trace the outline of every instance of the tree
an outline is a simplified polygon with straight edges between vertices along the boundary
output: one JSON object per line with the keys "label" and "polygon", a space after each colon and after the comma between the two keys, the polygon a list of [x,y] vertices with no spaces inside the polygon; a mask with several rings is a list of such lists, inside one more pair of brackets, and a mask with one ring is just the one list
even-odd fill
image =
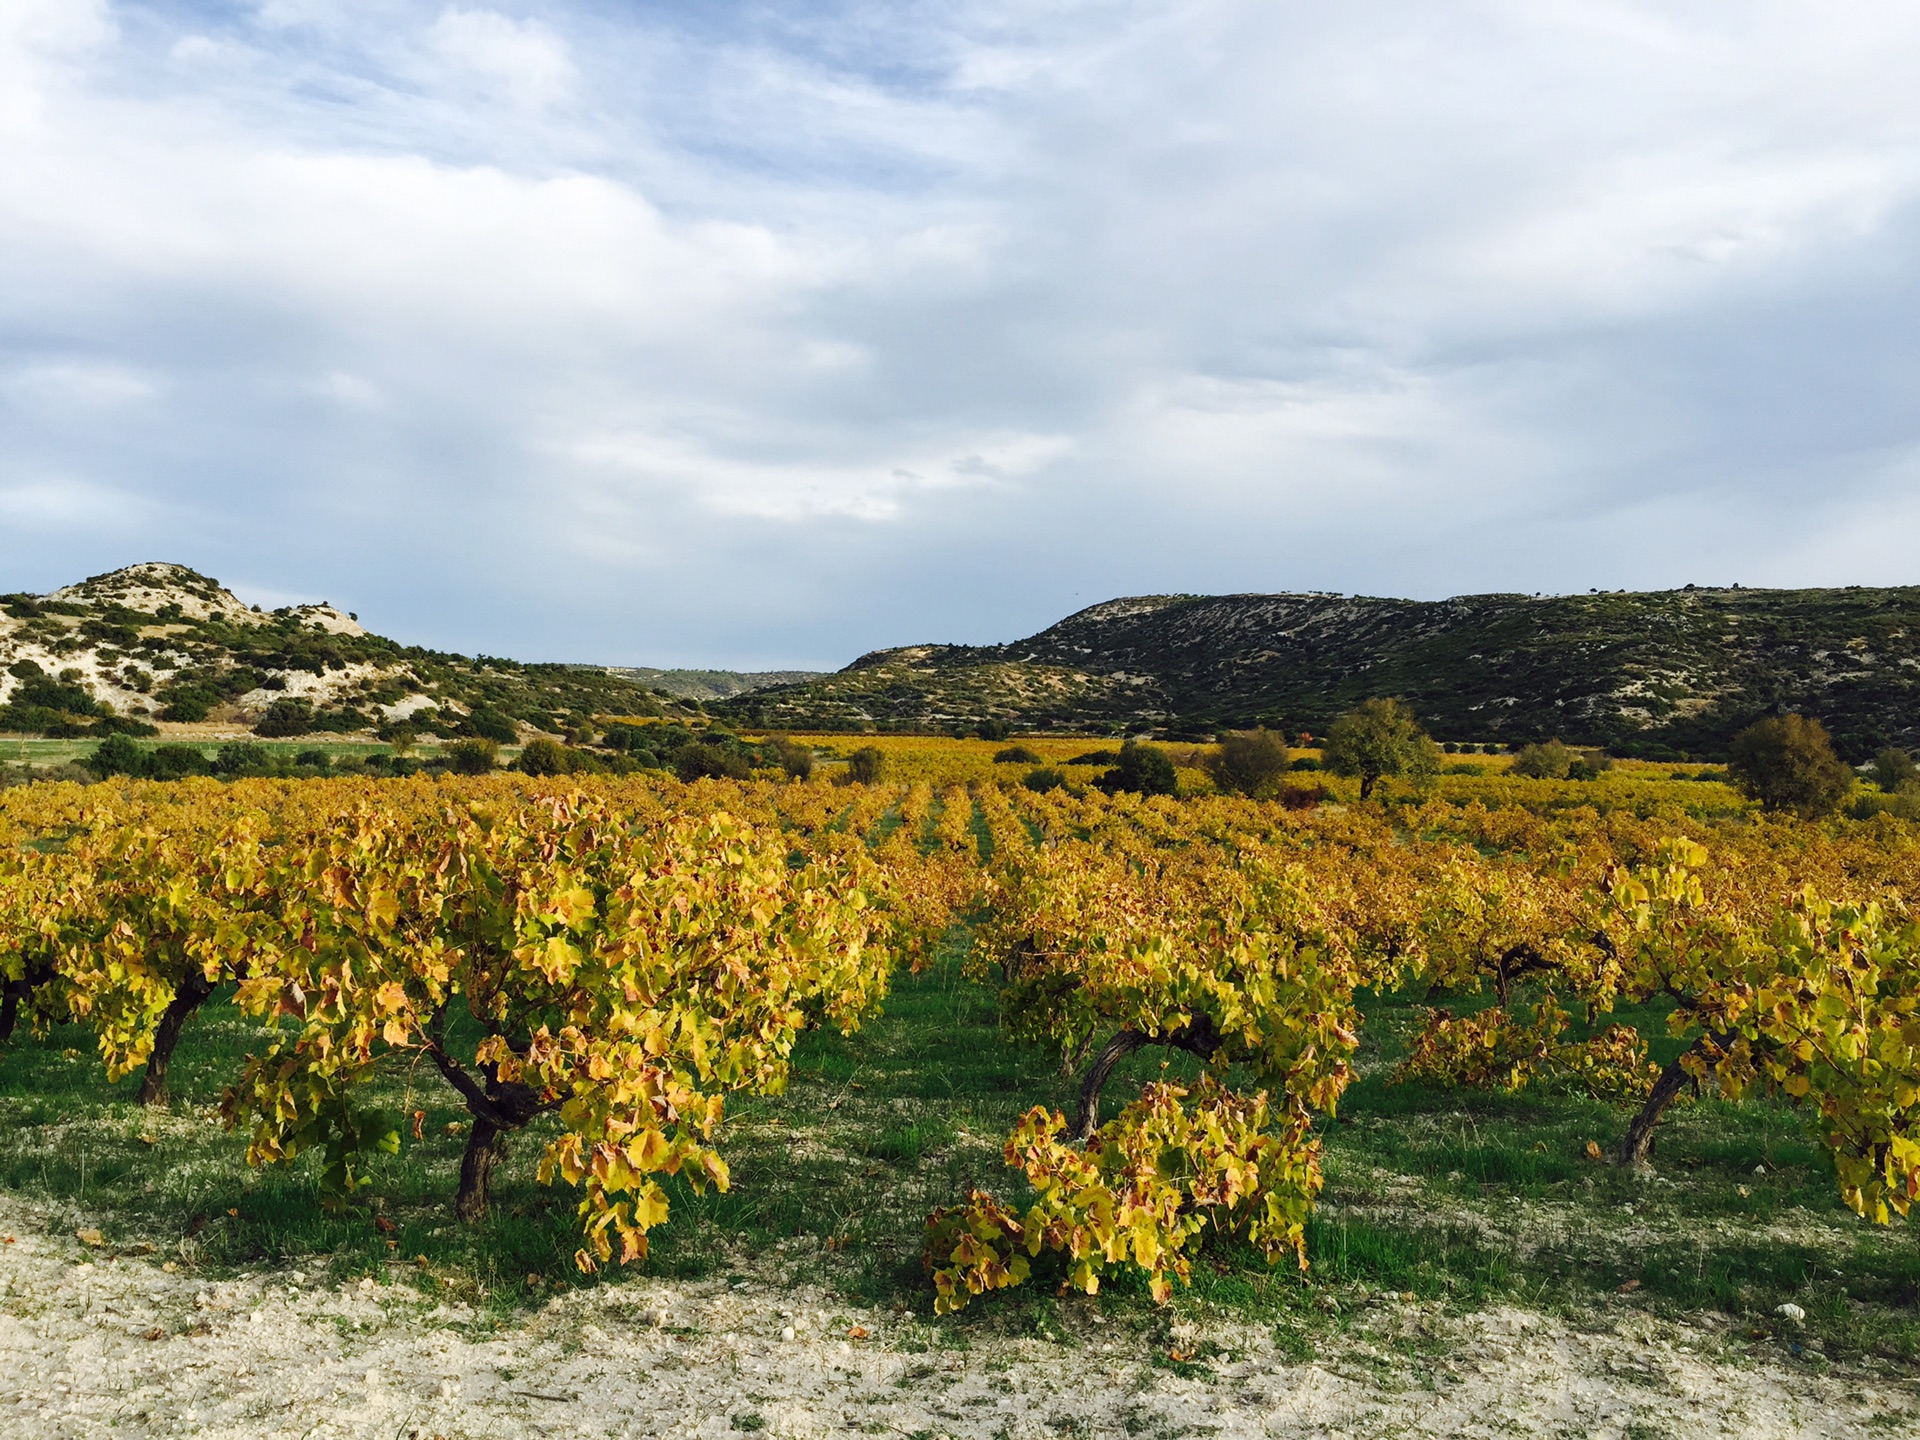
{"label": "tree", "polygon": [[1728,771],[1737,788],[1770,811],[1787,810],[1811,820],[1834,812],[1850,790],[1853,774],[1834,752],[1828,733],[1819,720],[1791,713],[1762,720],[1737,734],[1729,746]]}
{"label": "tree", "polygon": [[885,754],[878,747],[866,746],[855,750],[848,757],[846,774],[849,781],[854,783],[871,784],[879,783],[884,775],[886,764]]}
{"label": "tree", "polygon": [[500,744],[511,744],[518,738],[513,721],[501,712],[485,707],[480,707],[473,710],[460,724],[461,733]]}
{"label": "tree", "polygon": [[1528,778],[1563,779],[1568,777],[1575,758],[1574,753],[1557,739],[1526,745],[1517,754],[1510,768],[1510,773]]}
{"label": "tree", "polygon": [[1171,760],[1162,749],[1142,742],[1130,740],[1123,744],[1114,767],[1105,772],[1095,783],[1107,793],[1132,792],[1148,795],[1174,795],[1177,791],[1177,773]]}
{"label": "tree", "polygon": [[676,774],[684,782],[702,778],[727,779],[746,779],[751,769],[746,758],[733,748],[708,739],[678,748],[671,761]]}
{"label": "tree", "polygon": [[1280,788],[1290,760],[1288,749],[1283,734],[1263,728],[1223,734],[1208,764],[1209,773],[1222,791],[1242,794],[1256,798],[1271,798]]}
{"label": "tree", "polygon": [[1882,790],[1891,794],[1920,782],[1920,769],[1908,753],[1895,747],[1885,747],[1877,753],[1869,768],[1871,777]]}
{"label": "tree", "polygon": [[1425,778],[1438,770],[1438,749],[1419,725],[1411,709],[1399,699],[1374,698],[1335,720],[1323,745],[1323,764],[1334,774],[1361,780],[1360,798],[1368,798],[1379,779],[1389,777]]}
{"label": "tree", "polygon": [[123,734],[113,734],[103,740],[93,753],[81,763],[101,779],[117,776],[142,776],[148,773],[149,764],[146,752],[131,739]]}
{"label": "tree", "polygon": [[569,774],[573,768],[567,750],[551,738],[540,737],[529,741],[522,750],[515,767],[529,776],[548,777]]}

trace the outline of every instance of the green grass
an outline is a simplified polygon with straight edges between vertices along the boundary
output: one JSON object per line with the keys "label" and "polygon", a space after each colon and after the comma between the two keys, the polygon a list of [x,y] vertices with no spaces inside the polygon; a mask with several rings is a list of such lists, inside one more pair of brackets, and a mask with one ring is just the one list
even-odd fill
{"label": "green grass", "polygon": [[[1721,1316],[1757,1343],[1820,1341],[1829,1357],[1920,1357],[1920,1249],[1905,1224],[1879,1230],[1846,1212],[1797,1112],[1773,1100],[1684,1104],[1664,1124],[1651,1181],[1588,1158],[1588,1142],[1612,1148],[1627,1116],[1582,1095],[1542,1088],[1512,1096],[1389,1084],[1392,1065],[1420,1016],[1410,999],[1368,998],[1361,1071],[1334,1120],[1323,1121],[1328,1183],[1306,1237],[1310,1271],[1268,1266],[1244,1245],[1216,1239],[1199,1255],[1176,1307],[1218,1307],[1270,1321],[1288,1353],[1310,1354],[1334,1331],[1370,1323],[1383,1295],[1456,1309],[1504,1301],[1585,1313],[1634,1307],[1670,1316]],[[84,1031],[18,1038],[0,1056],[0,1186],[44,1204],[54,1229],[98,1224],[115,1246],[141,1246],[213,1270],[321,1259],[334,1275],[397,1272],[498,1315],[561,1286],[601,1283],[574,1270],[575,1196],[532,1177],[544,1131],[516,1137],[487,1222],[462,1227],[450,1213],[465,1113],[430,1070],[388,1076],[376,1099],[397,1116],[422,1110],[421,1138],[374,1165],[362,1204],[326,1209],[309,1164],[252,1171],[213,1111],[221,1087],[264,1034],[228,1005],[215,1002],[191,1023],[175,1060],[171,1110],[151,1116],[132,1102],[136,1079],[108,1087]],[[819,1280],[862,1302],[929,1310],[917,1256],[923,1216],[977,1186],[1020,1197],[1000,1152],[1007,1129],[1033,1103],[1068,1107],[1074,1086],[1052,1057],[1003,1042],[993,992],[962,977],[957,945],[921,974],[899,976],[885,1012],[856,1034],[810,1033],[799,1045],[785,1096],[732,1098],[725,1144],[733,1188],[701,1194],[672,1182],[673,1218],[655,1232],[644,1271],[686,1278],[751,1272],[779,1284]],[[937,1323],[938,1343],[961,1344],[975,1326],[1049,1327],[1052,1301],[1042,1264],[1033,1283]],[[1137,1275],[1117,1273],[1102,1287],[1101,1309],[1149,1331],[1162,1322]],[[1109,1109],[1162,1066],[1151,1050],[1133,1057],[1108,1087]],[[1804,1328],[1784,1327],[1772,1311],[1789,1299],[1808,1312]],[[1621,1015],[1657,1036],[1660,1016]]]}

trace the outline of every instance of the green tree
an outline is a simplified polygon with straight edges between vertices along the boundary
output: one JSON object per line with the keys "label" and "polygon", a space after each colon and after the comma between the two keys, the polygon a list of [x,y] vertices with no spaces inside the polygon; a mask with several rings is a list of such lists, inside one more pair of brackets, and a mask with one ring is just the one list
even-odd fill
{"label": "green tree", "polygon": [[1208,762],[1208,769],[1217,786],[1224,792],[1237,793],[1256,798],[1271,798],[1281,787],[1290,762],[1288,747],[1283,734],[1262,727],[1250,731],[1230,732],[1220,736],[1216,750]]}
{"label": "green tree", "polygon": [[514,767],[529,776],[548,777],[569,774],[574,768],[567,750],[554,739],[538,736],[524,746]]}
{"label": "green tree", "polygon": [[1438,748],[1420,726],[1411,709],[1401,700],[1376,697],[1338,718],[1330,728],[1323,747],[1323,763],[1333,774],[1360,779],[1360,798],[1368,798],[1381,778],[1425,779],[1438,771]]}
{"label": "green tree", "polygon": [[149,773],[149,758],[146,751],[126,735],[114,734],[107,737],[82,764],[101,779],[117,776],[143,776]]}
{"label": "green tree", "polygon": [[1819,720],[1793,713],[1762,720],[1737,734],[1729,745],[1728,772],[1736,787],[1770,811],[1787,810],[1809,819],[1833,813],[1847,795],[1854,777],[1850,769],[1835,753],[1828,733]]}
{"label": "green tree", "polygon": [[1146,795],[1174,795],[1177,791],[1177,773],[1170,757],[1160,748],[1139,741],[1129,740],[1122,744],[1116,764],[1094,783],[1106,793],[1134,792]]}

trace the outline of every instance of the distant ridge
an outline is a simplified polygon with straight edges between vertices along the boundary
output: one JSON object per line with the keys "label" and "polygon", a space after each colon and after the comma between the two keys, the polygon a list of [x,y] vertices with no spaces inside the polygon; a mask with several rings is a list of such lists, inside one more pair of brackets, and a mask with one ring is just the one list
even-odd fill
{"label": "distant ridge", "polygon": [[1097,729],[1197,738],[1219,727],[1266,723],[1318,733],[1340,712],[1370,695],[1401,695],[1441,740],[1513,742],[1554,737],[1659,757],[1718,754],[1732,733],[1761,715],[1795,708],[1823,718],[1846,754],[1863,759],[1884,743],[1920,746],[1920,587],[1765,590],[1690,588],[1544,597],[1491,593],[1431,602],[1315,593],[1123,597],[1089,607],[1026,639],[998,646],[923,645],[872,652],[828,677],[745,694],[715,707],[741,723],[792,727],[949,729],[998,720],[1027,731]]}
{"label": "distant ridge", "polygon": [[681,699],[703,701],[723,699],[775,686],[800,684],[820,677],[823,672],[802,671],[741,672],[721,670],[606,666],[606,672],[653,688]]}
{"label": "distant ridge", "polygon": [[249,606],[211,578],[178,564],[147,561],[42,594],[0,594],[0,732],[72,735],[154,727],[165,733],[245,732],[277,707],[281,728],[311,722],[308,732],[371,733],[399,721],[442,735],[474,733],[477,713],[495,738],[543,730],[562,734],[583,715],[659,715],[686,708],[650,686],[594,666],[524,663],[488,657],[465,657],[404,645],[368,632],[353,615],[326,604],[289,606],[267,612]]}

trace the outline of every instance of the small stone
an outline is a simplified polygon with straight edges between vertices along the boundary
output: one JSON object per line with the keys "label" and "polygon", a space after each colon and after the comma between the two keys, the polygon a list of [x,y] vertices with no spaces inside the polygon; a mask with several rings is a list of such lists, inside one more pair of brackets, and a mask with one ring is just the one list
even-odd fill
{"label": "small stone", "polygon": [[443,1379],[440,1384],[439,1391],[441,1399],[451,1399],[455,1397],[458,1388],[454,1380],[448,1379]]}
{"label": "small stone", "polygon": [[105,1237],[100,1230],[93,1228],[81,1228],[74,1232],[77,1239],[87,1246],[97,1248],[104,1247],[106,1243]]}
{"label": "small stone", "polygon": [[360,1290],[364,1292],[376,1289],[376,1283],[371,1277],[362,1279],[359,1285]]}
{"label": "small stone", "polygon": [[1773,1313],[1796,1325],[1804,1322],[1806,1313],[1803,1308],[1792,1302],[1785,1302],[1775,1308]]}
{"label": "small stone", "polygon": [[780,1333],[780,1337],[783,1342],[793,1342],[796,1338],[796,1331],[793,1326],[789,1325],[782,1328]]}
{"label": "small stone", "polygon": [[179,1266],[177,1262],[171,1261],[162,1262],[161,1268],[164,1273],[177,1273]]}
{"label": "small stone", "polygon": [[1757,1164],[1752,1173],[1757,1176],[1764,1176],[1767,1172],[1766,1168],[1763,1164]]}
{"label": "small stone", "polygon": [[255,1324],[263,1323],[265,1317],[263,1311],[255,1310],[250,1313],[250,1323]]}
{"label": "small stone", "polygon": [[666,1320],[665,1312],[658,1308],[649,1308],[642,1311],[638,1317],[639,1323],[644,1326],[657,1329],[664,1327]]}

